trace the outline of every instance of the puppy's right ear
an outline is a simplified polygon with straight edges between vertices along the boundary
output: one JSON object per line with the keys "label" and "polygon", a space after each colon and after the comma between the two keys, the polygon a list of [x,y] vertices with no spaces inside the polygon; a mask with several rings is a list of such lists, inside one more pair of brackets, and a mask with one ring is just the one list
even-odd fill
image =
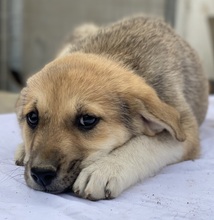
{"label": "puppy's right ear", "polygon": [[125,102],[129,108],[130,115],[132,123],[132,128],[142,134],[149,136],[154,136],[166,129],[173,137],[179,141],[185,141],[186,137],[185,133],[182,127],[180,113],[172,106],[166,103],[159,98],[155,90],[145,82],[139,79],[137,82],[133,81],[135,83],[133,87],[129,87],[125,94],[127,95],[124,98]]}
{"label": "puppy's right ear", "polygon": [[19,123],[21,123],[23,116],[22,117],[23,113],[23,107],[25,102],[25,98],[27,93],[27,87],[24,87],[21,91],[16,103],[15,108],[15,109]]}

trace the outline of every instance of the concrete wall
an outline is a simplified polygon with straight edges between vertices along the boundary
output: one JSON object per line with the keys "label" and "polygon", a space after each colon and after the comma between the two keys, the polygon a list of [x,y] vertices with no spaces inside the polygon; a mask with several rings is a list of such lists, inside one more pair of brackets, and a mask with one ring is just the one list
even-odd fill
{"label": "concrete wall", "polygon": [[207,74],[210,80],[214,80],[214,48],[213,46],[214,42],[214,38],[212,35],[213,29],[212,31],[213,26],[210,21],[214,18],[214,0],[178,0],[177,3],[176,29],[178,33],[186,39],[198,52],[204,65],[204,69]]}
{"label": "concrete wall", "polygon": [[[0,28],[1,45],[0,64],[0,89],[7,89],[18,90],[11,85],[11,78],[7,71],[7,67],[14,68],[19,72],[23,73],[25,78],[39,70],[47,63],[53,59],[63,41],[64,37],[76,26],[85,22],[94,22],[98,24],[105,24],[116,20],[128,15],[139,13],[153,14],[157,16],[166,17],[167,13],[172,19],[174,11],[171,7],[176,1],[177,11],[175,24],[177,32],[187,40],[199,53],[204,65],[205,70],[210,79],[214,80],[214,44],[212,35],[214,32],[211,28],[214,15],[214,0],[120,0],[24,0],[0,0],[1,5],[0,12],[1,23]],[[10,6],[7,12],[7,6]],[[167,11],[163,11],[167,8]]]}
{"label": "concrete wall", "polygon": [[1,2],[0,0],[0,88],[5,90],[7,89],[8,75],[7,62],[8,50],[7,45],[8,47],[8,40],[7,25],[8,15],[7,13],[8,3],[6,0],[2,0]]}

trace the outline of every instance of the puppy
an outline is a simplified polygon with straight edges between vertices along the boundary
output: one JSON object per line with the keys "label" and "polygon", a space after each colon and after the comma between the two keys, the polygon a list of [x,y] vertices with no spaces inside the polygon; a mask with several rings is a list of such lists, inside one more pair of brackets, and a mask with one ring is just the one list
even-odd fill
{"label": "puppy", "polygon": [[208,84],[198,57],[191,47],[183,40],[167,25],[159,19],[140,16],[123,20],[101,28],[89,25],[78,29],[71,37],[72,41],[63,50],[58,57],[29,79],[26,86],[22,91],[16,107],[18,120],[21,127],[24,144],[20,145],[15,155],[16,165],[25,165],[25,178],[27,185],[34,189],[52,193],[60,193],[70,189],[77,195],[87,199],[94,200],[115,198],[123,191],[135,183],[153,175],[167,165],[183,161],[196,159],[200,154],[199,126],[203,121],[207,110],[208,96]]}

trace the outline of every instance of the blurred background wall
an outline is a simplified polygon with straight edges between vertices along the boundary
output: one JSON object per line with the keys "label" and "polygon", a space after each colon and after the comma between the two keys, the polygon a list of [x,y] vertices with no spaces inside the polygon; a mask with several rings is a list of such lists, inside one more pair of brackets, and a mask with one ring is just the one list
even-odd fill
{"label": "blurred background wall", "polygon": [[0,90],[4,90],[18,92],[28,77],[37,71],[54,58],[65,37],[74,27],[85,22],[93,22],[101,25],[109,23],[126,16],[138,13],[143,13],[158,16],[163,18],[175,28],[177,32],[185,38],[199,53],[204,64],[204,68],[210,80],[214,80],[214,36],[213,24],[214,14],[214,0],[77,0],[0,0],[0,47],[1,51],[0,56]]}

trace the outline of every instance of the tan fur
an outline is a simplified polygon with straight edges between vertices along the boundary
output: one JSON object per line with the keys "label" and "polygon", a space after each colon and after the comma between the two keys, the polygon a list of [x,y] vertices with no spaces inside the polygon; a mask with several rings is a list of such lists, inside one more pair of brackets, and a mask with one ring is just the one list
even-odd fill
{"label": "tan fur", "polygon": [[[60,53],[60,57],[50,63],[28,80],[27,87],[22,90],[21,95],[17,103],[17,113],[21,128],[24,142],[18,149],[15,158],[18,165],[25,165],[25,178],[28,185],[34,189],[57,193],[73,187],[73,191],[79,196],[94,200],[99,199],[116,197],[126,188],[140,180],[152,175],[166,165],[184,160],[197,158],[200,151],[199,133],[198,128],[204,119],[207,107],[208,85],[197,56],[193,50],[163,22],[157,19],[140,16],[124,20],[100,29],[93,25],[93,30],[85,31],[87,27],[76,29],[82,31],[79,40],[75,32],[70,45]],[[50,171],[57,174],[49,186],[38,185],[32,175],[32,169],[39,169]],[[78,116],[87,114],[100,118],[98,124],[92,129],[88,131],[83,131],[79,129],[76,123]],[[35,129],[31,129],[26,122],[26,115],[32,111],[39,111],[39,123]]]}

